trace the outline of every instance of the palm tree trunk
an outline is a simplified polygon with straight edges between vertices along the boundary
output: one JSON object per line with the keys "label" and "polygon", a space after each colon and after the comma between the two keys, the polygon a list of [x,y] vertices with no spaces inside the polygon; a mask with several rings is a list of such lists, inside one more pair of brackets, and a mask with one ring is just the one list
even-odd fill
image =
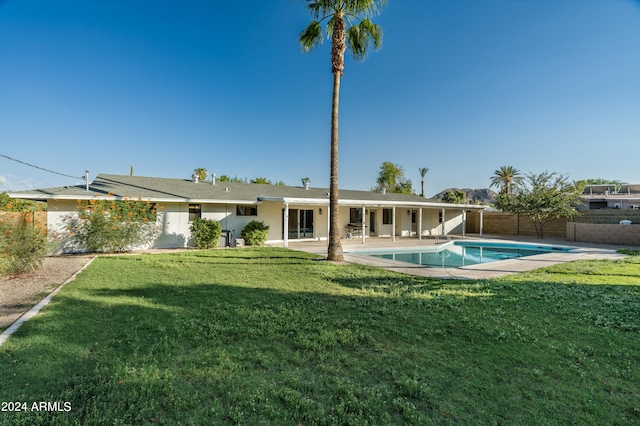
{"label": "palm tree trunk", "polygon": [[331,128],[330,174],[330,220],[328,254],[327,259],[331,261],[336,261],[340,262],[344,261],[343,251],[340,240],[340,228],[338,198],[338,119],[339,103],[340,81],[344,66],[344,54],[346,47],[346,25],[341,15],[337,16],[334,22],[332,37],[332,72],[334,76],[333,85]]}
{"label": "palm tree trunk", "polygon": [[340,240],[340,228],[338,204],[338,113],[339,101],[340,77],[340,73],[334,73],[332,110],[331,129],[330,171],[330,223],[328,253],[328,260],[341,262],[344,261],[343,252]]}

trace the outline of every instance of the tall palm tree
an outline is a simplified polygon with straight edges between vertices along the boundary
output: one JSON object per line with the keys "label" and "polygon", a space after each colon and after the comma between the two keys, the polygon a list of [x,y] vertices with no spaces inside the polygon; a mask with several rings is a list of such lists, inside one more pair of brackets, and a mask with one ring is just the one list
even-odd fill
{"label": "tall palm tree", "polygon": [[511,166],[503,166],[499,169],[494,171],[490,186],[500,187],[500,194],[511,194],[515,186],[522,184],[523,178],[518,170]]}
{"label": "tall palm tree", "polygon": [[419,168],[419,172],[421,176],[421,197],[425,198],[424,197],[424,178],[427,173],[429,169],[427,168]]}
{"label": "tall palm tree", "polygon": [[333,89],[331,127],[330,180],[330,205],[329,210],[330,218],[328,256],[328,260],[337,261],[344,261],[342,247],[340,241],[340,232],[338,204],[338,116],[340,80],[343,75],[344,65],[344,55],[346,48],[350,50],[355,60],[362,61],[366,57],[372,42],[376,50],[381,47],[382,37],[382,30],[369,20],[387,0],[306,0],[306,5],[314,19],[299,35],[299,42],[304,52],[309,52],[323,41],[323,32],[321,23],[326,21],[326,34],[331,37],[331,59],[333,78]]}

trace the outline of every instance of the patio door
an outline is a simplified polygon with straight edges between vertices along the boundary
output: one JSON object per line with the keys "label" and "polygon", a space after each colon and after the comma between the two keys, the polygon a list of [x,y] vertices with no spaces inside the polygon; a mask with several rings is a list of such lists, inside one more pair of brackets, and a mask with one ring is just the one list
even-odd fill
{"label": "patio door", "polygon": [[417,235],[417,212],[416,210],[412,210],[411,213],[411,235]]}
{"label": "patio door", "polygon": [[[314,231],[313,226],[313,210],[293,209],[289,209],[288,226],[288,238],[292,239],[313,238]],[[283,226],[284,224],[284,208],[283,210]],[[284,225],[283,227],[283,239],[284,237]]]}
{"label": "patio door", "polygon": [[370,217],[369,234],[369,236],[375,236],[377,231],[376,230],[376,211],[372,209],[369,213]]}
{"label": "patio door", "polygon": [[299,234],[298,238],[313,238],[313,210],[299,210]]}

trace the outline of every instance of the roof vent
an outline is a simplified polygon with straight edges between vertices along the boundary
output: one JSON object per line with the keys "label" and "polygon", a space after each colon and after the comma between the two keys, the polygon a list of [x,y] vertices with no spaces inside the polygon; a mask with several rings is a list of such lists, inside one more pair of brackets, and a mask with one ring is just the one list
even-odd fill
{"label": "roof vent", "polygon": [[194,173],[193,175],[192,173],[192,181],[196,183],[200,182],[199,181],[199,176]]}
{"label": "roof vent", "polygon": [[383,195],[386,194],[386,188],[383,187],[381,190],[381,192]]}
{"label": "roof vent", "polygon": [[216,174],[214,173],[211,174],[212,180],[212,185],[215,185],[216,183]]}

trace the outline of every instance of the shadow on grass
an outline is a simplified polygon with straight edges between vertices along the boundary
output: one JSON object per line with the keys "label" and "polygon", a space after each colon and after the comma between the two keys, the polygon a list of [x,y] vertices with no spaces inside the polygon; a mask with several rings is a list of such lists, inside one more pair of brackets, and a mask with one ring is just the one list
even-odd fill
{"label": "shadow on grass", "polygon": [[[280,290],[218,279],[163,283],[154,276],[134,287],[122,284],[82,281],[60,293],[42,315],[28,322],[0,350],[0,377],[10,377],[0,389],[0,400],[40,401],[49,399],[72,402],[72,412],[22,413],[0,418],[0,424],[113,423],[288,423],[394,424],[403,423],[598,423],[617,418],[624,422],[640,421],[637,403],[640,381],[636,367],[640,350],[639,330],[632,327],[640,314],[638,296],[623,286],[554,285],[534,276],[527,282],[434,280],[388,273],[351,265],[339,265],[326,270],[320,269],[328,278],[313,291],[293,286]],[[103,266],[106,270],[119,264],[110,260]],[[274,264],[274,272],[283,268],[279,262]],[[300,275],[301,285],[310,277]]]}

